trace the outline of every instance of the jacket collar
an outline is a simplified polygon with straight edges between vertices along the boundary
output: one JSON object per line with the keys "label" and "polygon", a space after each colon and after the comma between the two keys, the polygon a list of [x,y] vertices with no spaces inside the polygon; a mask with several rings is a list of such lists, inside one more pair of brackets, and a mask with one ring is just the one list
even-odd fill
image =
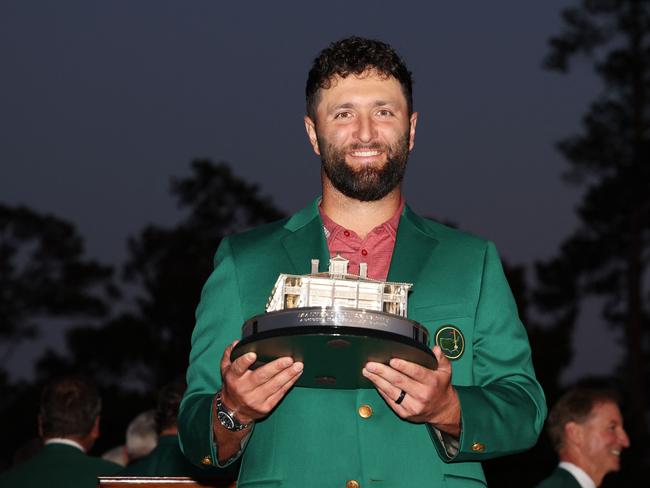
{"label": "jacket collar", "polygon": [[[420,273],[431,255],[431,251],[437,246],[438,242],[426,226],[425,221],[405,205],[399,224],[396,241],[388,277],[388,281],[416,283]],[[295,274],[306,274],[310,272],[311,266],[311,259],[315,258],[319,259],[319,271],[327,270],[329,259],[329,253],[323,231],[323,224],[318,210],[319,196],[311,204],[295,214],[287,222],[284,227],[291,232],[282,242],[295,268]]]}

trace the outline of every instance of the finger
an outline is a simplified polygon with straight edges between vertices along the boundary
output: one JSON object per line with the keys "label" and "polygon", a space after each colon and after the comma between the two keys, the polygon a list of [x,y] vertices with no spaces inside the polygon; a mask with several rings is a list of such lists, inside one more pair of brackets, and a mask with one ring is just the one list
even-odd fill
{"label": "finger", "polygon": [[236,341],[226,347],[222,356],[220,366],[222,374],[222,376],[224,372],[231,364],[231,360],[230,358],[232,350],[237,341]]}
{"label": "finger", "polygon": [[252,375],[252,380],[256,386],[258,385],[266,383],[279,373],[290,367],[294,362],[293,358],[289,357],[281,357],[261,366],[254,371]]}
{"label": "finger", "polygon": [[388,365],[385,365],[381,363],[372,362],[368,362],[365,367],[366,370],[382,378],[396,387],[407,390],[408,382],[410,380],[406,375]]}
{"label": "finger", "polygon": [[234,360],[231,364],[230,370],[236,377],[240,377],[244,375],[254,363],[257,358],[256,354],[253,352],[249,352]]}
{"label": "finger", "polygon": [[425,383],[429,380],[429,376],[432,370],[416,363],[397,358],[390,359],[389,365],[394,369],[414,380],[420,383]]}
{"label": "finger", "polygon": [[[286,384],[297,380],[302,373],[304,367],[302,362],[295,362],[288,367],[277,373],[267,381],[259,386],[255,393],[260,392],[262,397],[269,398],[273,396],[281,390]],[[287,389],[291,386],[290,384]]]}
{"label": "finger", "polygon": [[408,392],[407,387],[404,385],[398,386],[392,383],[387,379],[364,368],[361,373],[374,384],[379,393],[382,393],[387,399],[392,401],[392,404],[398,398],[402,390]]}
{"label": "finger", "polygon": [[247,393],[247,400],[240,410],[245,416],[253,418],[259,418],[265,416],[276,406],[286,393],[300,376],[303,368],[302,363],[294,363],[293,365],[274,377],[272,380]]}
{"label": "finger", "polygon": [[409,413],[407,409],[407,400],[410,401],[408,393],[400,404],[395,403],[399,397],[402,390],[399,389],[392,386],[380,377],[371,373],[364,369],[362,372],[375,386],[378,393],[395,413],[402,418],[408,417]]}
{"label": "finger", "polygon": [[[275,407],[279,402],[294,385],[298,381],[302,374],[303,370],[302,363],[296,363],[291,367],[295,373],[294,377],[291,377],[283,384],[279,387],[277,391],[269,396],[269,403],[271,409]],[[300,366],[300,370],[294,369],[293,368],[296,368]]]}

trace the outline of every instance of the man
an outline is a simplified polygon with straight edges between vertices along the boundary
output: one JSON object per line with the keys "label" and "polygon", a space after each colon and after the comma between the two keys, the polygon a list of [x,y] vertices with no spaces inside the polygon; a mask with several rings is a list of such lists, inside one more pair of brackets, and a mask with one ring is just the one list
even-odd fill
{"label": "man", "polygon": [[158,433],[156,421],[156,411],[151,409],[138,414],[129,424],[126,431],[126,440],[125,449],[128,460],[127,465],[144,457],[153,451],[158,442]]}
{"label": "man", "polygon": [[155,412],[152,408],[139,414],[130,421],[127,427],[125,435],[125,444],[116,446],[103,453],[101,457],[105,459],[121,465],[126,466],[144,457],[153,451],[158,442],[158,435],[155,417]]}
{"label": "man", "polygon": [[186,386],[184,381],[175,381],[165,385],[160,391],[155,414],[158,436],[158,444],[152,452],[130,464],[119,474],[125,476],[170,476],[177,477],[182,476],[206,479],[217,479],[225,481],[232,481],[236,478],[235,465],[223,470],[213,469],[209,471],[196,466],[188,461],[181,451],[178,442],[177,416],[180,403]]}
{"label": "man", "polygon": [[547,421],[547,430],[553,447],[561,461],[551,476],[540,483],[537,488],[593,488],[601,486],[605,474],[620,470],[620,456],[623,449],[629,447],[629,439],[623,427],[623,421],[618,405],[618,399],[615,393],[608,390],[588,388],[576,388],[565,393],[552,408]]}
{"label": "man", "polygon": [[[479,461],[525,449],[535,443],[547,413],[543,393],[534,376],[528,341],[493,244],[420,217],[404,204],[400,185],[414,142],[418,114],[413,111],[411,74],[391,47],[381,42],[353,37],[332,44],[317,57],[308,76],[306,130],[314,152],[321,158],[322,198],[288,219],[224,239],[216,253],[214,270],[203,290],[192,341],[187,391],[180,410],[179,429],[183,452],[194,462],[223,466],[243,455],[239,486],[348,486],[454,486],[485,482]],[[395,358],[387,365],[369,362],[362,371],[376,389],[342,390],[292,387],[301,374],[303,365],[286,356],[251,371],[256,358],[252,352],[231,361],[230,354],[245,320],[264,311],[266,300],[279,273],[308,274],[312,257],[324,263],[337,253],[350,260],[352,272],[364,261],[370,278],[415,284],[409,297],[409,318],[426,326],[434,338],[439,330],[463,340],[458,352],[433,347],[439,366],[435,371]],[[215,370],[218,356],[221,360],[221,375]]]}
{"label": "man", "polygon": [[37,454],[0,476],[0,487],[40,488],[44,486],[78,488],[95,488],[97,484],[97,477],[101,475],[112,475],[120,469],[119,465],[87,455],[98,437],[101,406],[101,400],[95,387],[85,379],[73,377],[67,377],[50,382],[42,392],[38,424],[39,434],[45,443]]}

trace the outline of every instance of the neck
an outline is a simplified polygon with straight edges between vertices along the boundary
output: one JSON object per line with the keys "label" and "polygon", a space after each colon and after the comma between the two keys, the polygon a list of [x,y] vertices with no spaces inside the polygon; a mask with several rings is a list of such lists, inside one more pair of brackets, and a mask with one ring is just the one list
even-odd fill
{"label": "neck", "polygon": [[374,228],[390,219],[399,207],[401,200],[401,190],[399,186],[380,200],[368,202],[357,200],[346,196],[336,189],[325,175],[323,175],[323,195],[321,207],[325,214],[335,222],[343,227],[353,231],[362,239]]}
{"label": "neck", "polygon": [[581,468],[594,482],[597,488],[601,485],[606,472],[603,472],[601,468],[593,463],[579,452],[572,452],[566,452],[560,455],[560,461],[569,462]]}
{"label": "neck", "polygon": [[85,437],[81,436],[59,436],[53,435],[51,436],[43,437],[43,443],[46,444],[53,441],[56,442],[63,441],[67,441],[72,442],[76,444],[81,447],[84,452],[88,452],[92,446],[92,443],[89,443]]}
{"label": "neck", "polygon": [[159,435],[161,436],[166,435],[178,435],[178,430],[177,426],[171,426],[173,427],[169,427],[162,430]]}

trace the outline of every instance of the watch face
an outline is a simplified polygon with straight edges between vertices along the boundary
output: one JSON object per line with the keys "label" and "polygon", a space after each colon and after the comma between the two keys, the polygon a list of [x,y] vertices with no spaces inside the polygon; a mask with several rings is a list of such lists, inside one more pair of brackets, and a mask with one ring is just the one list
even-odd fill
{"label": "watch face", "polygon": [[233,419],[225,412],[219,411],[217,414],[219,420],[223,426],[227,429],[232,430],[235,426]]}

